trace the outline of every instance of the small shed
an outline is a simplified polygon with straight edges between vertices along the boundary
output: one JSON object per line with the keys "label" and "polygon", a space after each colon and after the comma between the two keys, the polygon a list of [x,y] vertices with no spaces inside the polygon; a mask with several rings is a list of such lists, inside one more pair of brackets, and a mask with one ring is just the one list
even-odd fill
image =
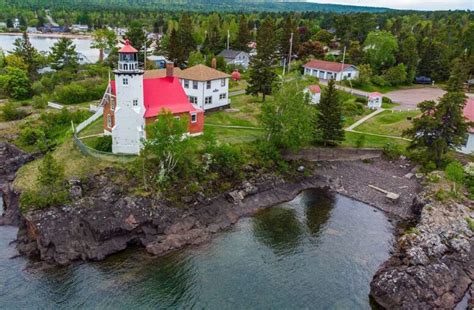
{"label": "small shed", "polygon": [[382,107],[382,94],[378,92],[373,92],[368,95],[368,107],[371,109],[378,109]]}
{"label": "small shed", "polygon": [[309,93],[311,99],[311,103],[314,104],[319,104],[321,95],[321,89],[319,85],[309,85],[305,90],[306,93]]}

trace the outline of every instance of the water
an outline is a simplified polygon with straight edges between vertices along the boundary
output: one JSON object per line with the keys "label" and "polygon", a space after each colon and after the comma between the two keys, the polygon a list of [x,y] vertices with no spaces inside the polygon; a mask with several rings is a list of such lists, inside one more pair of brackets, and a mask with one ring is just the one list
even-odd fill
{"label": "water", "polygon": [[[85,55],[90,61],[94,62],[98,61],[99,57],[99,50],[90,48],[92,40],[87,38],[71,39],[76,46],[76,51],[81,53]],[[50,52],[50,48],[60,39],[56,38],[41,37],[30,35],[30,41],[35,48],[39,51]],[[3,51],[7,52],[12,51],[14,48],[13,42],[18,38],[21,37],[21,34],[17,35],[4,35],[0,34],[0,46]]]}
{"label": "water", "polygon": [[159,258],[153,258],[136,249],[115,255],[103,262],[93,263],[79,263],[68,267],[43,269],[33,266],[24,258],[9,259],[15,252],[13,245],[8,245],[9,241],[15,238],[16,229],[7,227],[0,228],[0,308],[12,309],[19,308],[76,308],[129,309],[138,307],[148,309],[178,308],[219,309],[366,309],[370,308],[368,297],[370,280],[378,265],[388,258],[392,237],[392,226],[384,215],[363,204],[338,195],[331,197],[320,191],[307,191],[292,201],[261,212],[252,218],[243,219],[230,231],[219,234],[210,244],[198,248],[188,249]]}

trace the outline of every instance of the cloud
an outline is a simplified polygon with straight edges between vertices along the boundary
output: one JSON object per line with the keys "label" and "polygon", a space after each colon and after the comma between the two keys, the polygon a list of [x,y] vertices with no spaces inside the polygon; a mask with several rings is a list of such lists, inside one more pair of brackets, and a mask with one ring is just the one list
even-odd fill
{"label": "cloud", "polygon": [[385,7],[399,9],[430,10],[454,10],[458,9],[463,10],[474,10],[474,0],[399,0],[395,1],[379,0],[309,0],[309,2],[324,3],[340,4],[351,5],[363,6],[380,7]]}

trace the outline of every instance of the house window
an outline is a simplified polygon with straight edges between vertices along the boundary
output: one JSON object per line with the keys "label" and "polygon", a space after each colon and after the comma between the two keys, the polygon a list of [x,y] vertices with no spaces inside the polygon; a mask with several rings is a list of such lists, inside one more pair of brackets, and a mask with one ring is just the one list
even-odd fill
{"label": "house window", "polygon": [[227,94],[226,96],[226,93],[222,93],[219,95],[219,99],[221,99],[221,100],[226,98]]}
{"label": "house window", "polygon": [[195,113],[191,113],[191,123],[196,123],[197,121],[197,114]]}
{"label": "house window", "polygon": [[112,128],[112,119],[110,114],[107,114],[107,126],[108,128]]}
{"label": "house window", "polygon": [[351,73],[348,73],[347,76],[349,79],[351,77]]}
{"label": "house window", "polygon": [[198,82],[197,81],[193,81],[193,89],[198,89]]}
{"label": "house window", "polygon": [[221,79],[221,87],[224,87],[226,84],[226,79]]}
{"label": "house window", "polygon": [[184,80],[184,88],[189,88],[189,80]]}
{"label": "house window", "polygon": [[207,81],[206,83],[206,87],[207,89],[211,89],[211,81]]}
{"label": "house window", "polygon": [[138,101],[139,100],[135,99],[133,101],[133,106],[138,106]]}
{"label": "house window", "polygon": [[197,104],[198,100],[198,98],[194,96],[190,96],[188,97],[190,102],[193,104]]}
{"label": "house window", "polygon": [[180,116],[174,116],[175,119],[179,121],[180,120]]}
{"label": "house window", "polygon": [[114,111],[115,109],[115,100],[116,99],[112,98],[110,100],[110,107],[111,111]]}
{"label": "house window", "polygon": [[125,78],[123,80],[123,85],[128,85],[128,80],[129,79]]}
{"label": "house window", "polygon": [[210,97],[205,97],[205,104],[212,104],[212,96],[208,96]]}

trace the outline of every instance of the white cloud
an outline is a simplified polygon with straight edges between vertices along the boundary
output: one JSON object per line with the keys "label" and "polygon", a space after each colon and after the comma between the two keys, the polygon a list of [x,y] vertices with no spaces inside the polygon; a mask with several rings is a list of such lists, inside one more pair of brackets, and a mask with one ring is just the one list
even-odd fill
{"label": "white cloud", "polygon": [[459,9],[464,10],[468,9],[470,10],[474,10],[474,0],[398,0],[394,1],[380,0],[309,0],[309,2],[338,4],[353,5],[361,6],[384,7],[399,9],[431,10],[452,10]]}

